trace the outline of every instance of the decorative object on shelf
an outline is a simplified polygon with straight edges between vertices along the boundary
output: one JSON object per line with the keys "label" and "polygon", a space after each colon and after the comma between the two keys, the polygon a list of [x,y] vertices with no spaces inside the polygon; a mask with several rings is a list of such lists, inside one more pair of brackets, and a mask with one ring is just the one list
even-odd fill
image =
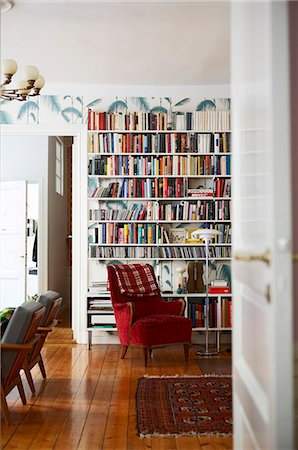
{"label": "decorative object on shelf", "polygon": [[17,72],[18,66],[15,60],[11,59],[4,59],[1,64],[1,72],[3,75],[3,81],[1,81],[1,98],[5,100],[14,100],[25,101],[29,97],[40,95],[40,91],[43,87],[45,83],[45,80],[43,76],[39,74],[38,68],[34,66],[26,66],[24,69],[24,79],[17,82],[16,87],[14,88],[5,88],[11,82],[13,75]]}
{"label": "decorative object on shelf", "polygon": [[[178,266],[176,269],[177,275],[178,273],[177,282],[178,286],[177,291],[179,294],[183,292],[183,283],[184,279],[183,278],[183,274],[186,270],[187,269],[183,266]],[[178,291],[179,289],[179,293]]]}
{"label": "decorative object on shelf", "polygon": [[178,287],[176,292],[179,294],[182,294],[183,291],[182,290],[181,284],[178,284]]}
{"label": "decorative object on shelf", "polygon": [[185,232],[184,228],[170,228],[169,233],[170,242],[173,243],[184,243],[185,241]]}
{"label": "decorative object on shelf", "polygon": [[197,230],[192,233],[193,238],[198,237],[203,240],[205,244],[206,256],[205,255],[206,261],[206,268],[205,272],[206,280],[206,290],[205,288],[206,295],[205,312],[206,316],[206,320],[205,324],[206,326],[205,343],[205,351],[201,352],[202,351],[196,352],[202,356],[210,356],[218,354],[218,350],[209,350],[209,297],[208,293],[209,289],[209,279],[208,275],[209,269],[208,265],[209,263],[209,245],[215,237],[221,234],[218,230],[212,229],[203,228]]}
{"label": "decorative object on shelf", "polygon": [[190,293],[202,293],[204,292],[203,273],[203,266],[202,262],[198,261],[194,262],[190,261],[188,264],[188,274],[187,287],[187,291]]}
{"label": "decorative object on shelf", "polygon": [[169,262],[162,262],[160,265],[160,276],[159,278],[160,286],[162,293],[171,293],[173,292],[172,273],[173,269],[172,268],[172,261],[167,261]]}

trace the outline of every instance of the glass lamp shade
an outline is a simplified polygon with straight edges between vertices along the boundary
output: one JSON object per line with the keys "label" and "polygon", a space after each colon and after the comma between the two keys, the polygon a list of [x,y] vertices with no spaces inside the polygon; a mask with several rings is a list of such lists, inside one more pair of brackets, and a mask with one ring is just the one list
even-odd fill
{"label": "glass lamp shade", "polygon": [[11,59],[6,59],[2,61],[1,68],[1,72],[6,75],[13,75],[16,73],[18,66],[15,60]]}
{"label": "glass lamp shade", "polygon": [[43,76],[41,75],[40,74],[34,83],[34,87],[40,89],[45,85],[45,80]]}
{"label": "glass lamp shade", "polygon": [[207,229],[204,228],[200,229],[199,229],[192,232],[192,235],[193,239],[202,239],[205,241],[207,241],[208,239],[209,242],[216,236],[221,234],[222,233],[217,230],[205,228]]}
{"label": "glass lamp shade", "polygon": [[26,94],[30,91],[27,88],[28,85],[26,81],[25,80],[21,80],[17,82],[16,87],[16,92],[19,94]]}
{"label": "glass lamp shade", "polygon": [[24,77],[26,81],[33,80],[37,80],[39,76],[39,71],[37,67],[33,66],[26,66],[24,69]]}

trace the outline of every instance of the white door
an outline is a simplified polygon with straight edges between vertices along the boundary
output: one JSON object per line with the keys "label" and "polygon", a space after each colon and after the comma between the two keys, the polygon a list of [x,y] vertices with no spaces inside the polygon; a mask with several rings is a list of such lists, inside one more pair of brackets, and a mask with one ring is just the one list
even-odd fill
{"label": "white door", "polygon": [[293,450],[293,375],[292,358],[293,352],[292,322],[291,221],[289,88],[288,81],[287,2],[264,2],[231,2],[231,40],[233,139],[233,292],[233,394],[234,446],[235,450],[250,449]]}
{"label": "white door", "polygon": [[2,182],[0,184],[0,301],[1,309],[9,306],[16,307],[25,301],[26,291],[26,238],[27,234],[26,195],[27,188],[26,181]]}

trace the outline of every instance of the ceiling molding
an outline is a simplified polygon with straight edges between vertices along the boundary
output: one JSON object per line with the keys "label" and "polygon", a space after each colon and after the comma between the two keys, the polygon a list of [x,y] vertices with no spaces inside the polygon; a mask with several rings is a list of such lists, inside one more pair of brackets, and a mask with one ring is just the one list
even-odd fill
{"label": "ceiling molding", "polygon": [[26,3],[47,3],[51,4],[58,3],[67,4],[71,3],[86,4],[96,4],[109,5],[114,4],[118,5],[129,4],[158,5],[163,5],[161,6],[170,5],[201,5],[205,4],[208,5],[225,4],[225,3],[229,4],[230,0],[175,0],[73,0],[69,1],[65,0],[15,0],[15,4]]}

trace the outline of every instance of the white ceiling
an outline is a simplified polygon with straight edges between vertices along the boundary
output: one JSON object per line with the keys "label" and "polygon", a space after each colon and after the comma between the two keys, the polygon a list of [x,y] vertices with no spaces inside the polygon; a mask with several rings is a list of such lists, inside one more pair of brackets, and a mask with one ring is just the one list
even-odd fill
{"label": "white ceiling", "polygon": [[64,85],[68,83],[108,85],[229,85],[229,3],[225,1],[184,1],[162,0],[151,2],[143,0],[103,1],[99,0],[91,2],[33,1],[15,0],[13,9],[1,15],[1,59],[8,58],[16,59],[20,67],[30,64],[38,66],[48,83]]}

